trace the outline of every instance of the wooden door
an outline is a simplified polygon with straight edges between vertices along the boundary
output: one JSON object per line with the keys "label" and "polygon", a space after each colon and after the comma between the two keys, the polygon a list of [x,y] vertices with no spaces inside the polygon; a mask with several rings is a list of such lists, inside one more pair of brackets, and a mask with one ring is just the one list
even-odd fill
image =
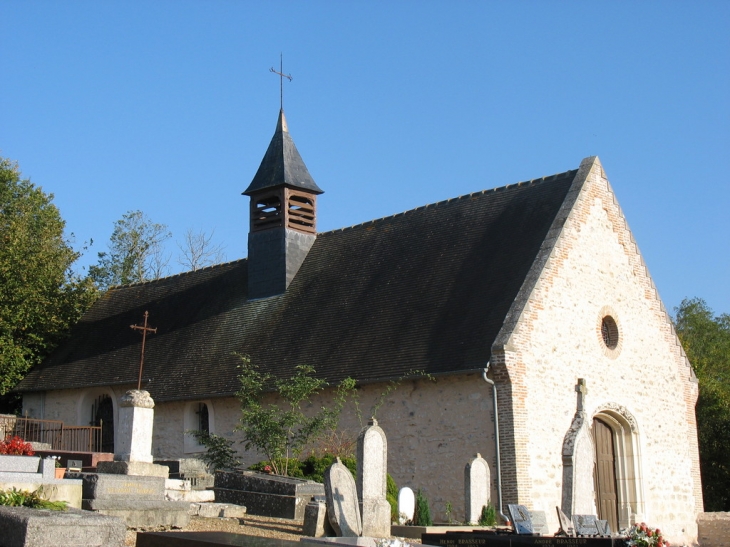
{"label": "wooden door", "polygon": [[613,532],[618,531],[618,502],[615,465],[615,449],[612,429],[604,422],[596,418],[593,422],[593,432],[596,450],[596,462],[595,475],[597,511],[599,519],[608,521]]}

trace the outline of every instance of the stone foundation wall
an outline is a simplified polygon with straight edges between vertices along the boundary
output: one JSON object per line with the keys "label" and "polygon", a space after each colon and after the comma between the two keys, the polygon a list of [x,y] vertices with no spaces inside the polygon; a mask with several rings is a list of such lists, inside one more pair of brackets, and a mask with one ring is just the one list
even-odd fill
{"label": "stone foundation wall", "polygon": [[700,513],[697,520],[698,524],[698,539],[700,547],[730,547],[730,512],[712,512],[710,513]]}

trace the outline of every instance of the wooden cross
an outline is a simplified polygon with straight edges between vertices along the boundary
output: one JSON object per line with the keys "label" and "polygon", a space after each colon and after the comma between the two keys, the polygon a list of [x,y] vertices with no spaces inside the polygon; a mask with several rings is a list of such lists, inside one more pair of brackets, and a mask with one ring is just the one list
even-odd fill
{"label": "wooden cross", "polygon": [[283,78],[287,78],[291,82],[293,78],[289,75],[283,73],[283,55],[280,54],[280,71],[276,71],[273,67],[270,68],[270,72],[274,73],[280,76],[280,107],[283,111]]}
{"label": "wooden cross", "polygon": [[137,390],[141,389],[142,374],[144,361],[144,355],[146,338],[147,332],[156,333],[157,328],[153,328],[149,327],[147,323],[149,314],[148,311],[145,311],[144,316],[144,326],[134,325],[129,325],[133,330],[137,330],[142,332],[142,340],[141,355],[138,381]]}

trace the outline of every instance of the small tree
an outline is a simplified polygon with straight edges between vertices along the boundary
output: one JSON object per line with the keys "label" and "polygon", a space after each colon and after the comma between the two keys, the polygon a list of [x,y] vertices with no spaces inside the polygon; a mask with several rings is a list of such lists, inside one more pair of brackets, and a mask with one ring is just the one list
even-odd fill
{"label": "small tree", "polygon": [[206,452],[198,457],[209,466],[213,472],[218,469],[232,469],[242,464],[236,457],[236,454],[232,447],[234,441],[229,440],[222,436],[199,430],[193,430],[185,432],[191,435],[201,444],[206,448]]}
{"label": "small tree", "polygon": [[219,263],[225,260],[225,254],[222,245],[213,243],[212,239],[215,232],[208,234],[202,231],[196,232],[189,228],[185,233],[183,241],[178,243],[181,253],[178,259],[179,264],[191,271],[196,271],[201,268]]}
{"label": "small tree", "polygon": [[[304,365],[297,366],[294,376],[288,379],[274,379],[268,374],[260,372],[247,356],[240,356],[241,360],[239,379],[241,387],[237,395],[241,403],[242,413],[240,423],[236,429],[242,432],[244,445],[247,450],[254,449],[262,452],[269,461],[275,474],[287,475],[289,458],[299,456],[306,445],[318,437],[322,433],[335,427],[346,398],[355,382],[349,381],[342,382],[336,392],[334,402],[330,408],[322,407],[313,416],[307,416],[301,408],[328,385],[326,381],[314,377],[314,368]],[[282,406],[275,404],[264,404],[263,399],[268,391],[277,391],[282,399]]]}
{"label": "small tree", "polygon": [[413,521],[415,526],[432,526],[433,522],[429,505],[428,500],[419,488],[416,494],[416,504]]}

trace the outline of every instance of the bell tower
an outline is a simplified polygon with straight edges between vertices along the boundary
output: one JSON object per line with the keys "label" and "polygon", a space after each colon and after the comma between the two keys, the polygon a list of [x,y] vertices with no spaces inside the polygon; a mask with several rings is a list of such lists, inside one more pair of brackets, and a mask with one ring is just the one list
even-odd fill
{"label": "bell tower", "polygon": [[282,109],[279,114],[276,130],[262,161],[250,185],[242,194],[250,196],[250,229],[248,239],[248,294],[250,299],[263,298],[284,293],[299,269],[316,238],[316,197],[323,192],[311,177],[288,131],[286,120]]}

